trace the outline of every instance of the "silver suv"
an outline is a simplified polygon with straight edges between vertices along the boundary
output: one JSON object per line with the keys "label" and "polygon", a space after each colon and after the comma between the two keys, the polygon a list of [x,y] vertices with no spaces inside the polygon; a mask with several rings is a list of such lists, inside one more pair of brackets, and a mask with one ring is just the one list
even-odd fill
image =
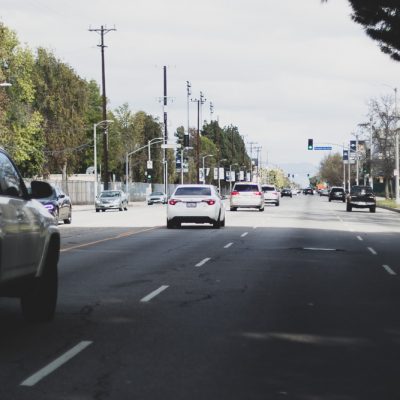
{"label": "silver suv", "polygon": [[239,182],[235,183],[234,187],[231,193],[230,202],[230,210],[235,211],[239,208],[256,208],[260,211],[264,211],[264,193],[258,183],[246,182]]}
{"label": "silver suv", "polygon": [[34,199],[49,197],[53,191],[49,183],[32,180],[29,193],[22,178],[14,163],[6,152],[0,148],[0,296],[20,298],[23,315],[28,321],[39,322],[48,321],[53,319],[56,309],[58,281],[57,266],[59,257],[60,241],[60,235],[53,217],[44,206]]}

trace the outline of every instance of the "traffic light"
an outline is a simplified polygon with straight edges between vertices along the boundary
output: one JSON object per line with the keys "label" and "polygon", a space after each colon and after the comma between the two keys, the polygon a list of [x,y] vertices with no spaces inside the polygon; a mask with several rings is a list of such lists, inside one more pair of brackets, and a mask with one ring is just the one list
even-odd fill
{"label": "traffic light", "polygon": [[183,147],[188,147],[190,146],[189,139],[189,135],[187,134],[185,134],[183,138]]}
{"label": "traffic light", "polygon": [[308,139],[308,150],[313,150],[313,139]]}
{"label": "traffic light", "polygon": [[151,183],[152,182],[152,178],[153,170],[151,169],[147,169],[146,176],[147,183]]}

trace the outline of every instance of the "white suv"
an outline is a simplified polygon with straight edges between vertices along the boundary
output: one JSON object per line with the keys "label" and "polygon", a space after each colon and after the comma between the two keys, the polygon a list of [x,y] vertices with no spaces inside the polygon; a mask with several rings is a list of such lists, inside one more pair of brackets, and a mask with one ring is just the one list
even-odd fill
{"label": "white suv", "polygon": [[230,202],[230,211],[237,211],[237,208],[256,208],[260,211],[264,211],[264,193],[258,183],[246,182],[236,182],[231,193]]}
{"label": "white suv", "polygon": [[32,181],[29,193],[19,172],[9,156],[4,150],[0,148],[0,297],[20,297],[23,316],[30,321],[39,322],[52,320],[55,313],[57,298],[58,278],[57,269],[60,245],[60,235],[53,216],[49,213],[47,209],[35,199],[49,197],[52,193],[52,188],[48,183],[39,181]]}
{"label": "white suv", "polygon": [[280,200],[279,193],[274,185],[262,185],[262,190],[264,193],[265,203],[272,203],[276,205],[274,206],[279,206],[280,204]]}

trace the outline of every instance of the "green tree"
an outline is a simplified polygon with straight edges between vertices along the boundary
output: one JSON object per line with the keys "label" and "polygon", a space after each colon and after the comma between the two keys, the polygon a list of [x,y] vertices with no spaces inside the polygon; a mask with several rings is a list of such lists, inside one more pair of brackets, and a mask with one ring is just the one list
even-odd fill
{"label": "green tree", "polygon": [[320,163],[318,177],[319,175],[319,180],[323,180],[327,182],[331,186],[338,186],[342,185],[343,179],[343,164],[342,155],[338,153],[326,155]]}
{"label": "green tree", "polygon": [[71,67],[59,60],[50,52],[42,48],[38,48],[34,75],[36,88],[35,107],[43,116],[48,160],[46,173],[57,172],[62,172],[63,180],[67,180],[67,173],[74,171],[79,162],[78,151],[84,149],[89,145],[86,141],[86,114],[88,110],[89,93],[87,83],[77,75]]}
{"label": "green tree", "polygon": [[[353,12],[351,16],[355,22],[363,26],[365,31],[373,40],[377,41],[381,51],[387,54],[396,61],[400,61],[400,5],[398,0],[349,0]],[[323,3],[329,0],[322,0]]]}
{"label": "green tree", "polygon": [[33,108],[35,89],[32,77],[32,73],[34,66],[34,59],[31,51],[27,48],[22,48],[19,44],[16,34],[0,22],[0,82],[9,81],[13,86],[5,88],[0,88],[0,144],[9,151],[25,176],[32,176],[41,173],[45,159],[43,151],[44,147],[44,140],[42,128],[42,115]]}

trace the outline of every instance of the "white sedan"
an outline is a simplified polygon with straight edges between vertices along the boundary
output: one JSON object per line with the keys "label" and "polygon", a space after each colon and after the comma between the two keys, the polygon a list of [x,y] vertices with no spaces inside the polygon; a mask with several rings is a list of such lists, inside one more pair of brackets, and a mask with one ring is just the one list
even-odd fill
{"label": "white sedan", "polygon": [[167,228],[170,229],[176,227],[180,227],[182,223],[211,223],[215,229],[225,226],[225,207],[221,198],[216,188],[211,185],[189,184],[187,185],[179,185],[169,199],[167,207]]}

